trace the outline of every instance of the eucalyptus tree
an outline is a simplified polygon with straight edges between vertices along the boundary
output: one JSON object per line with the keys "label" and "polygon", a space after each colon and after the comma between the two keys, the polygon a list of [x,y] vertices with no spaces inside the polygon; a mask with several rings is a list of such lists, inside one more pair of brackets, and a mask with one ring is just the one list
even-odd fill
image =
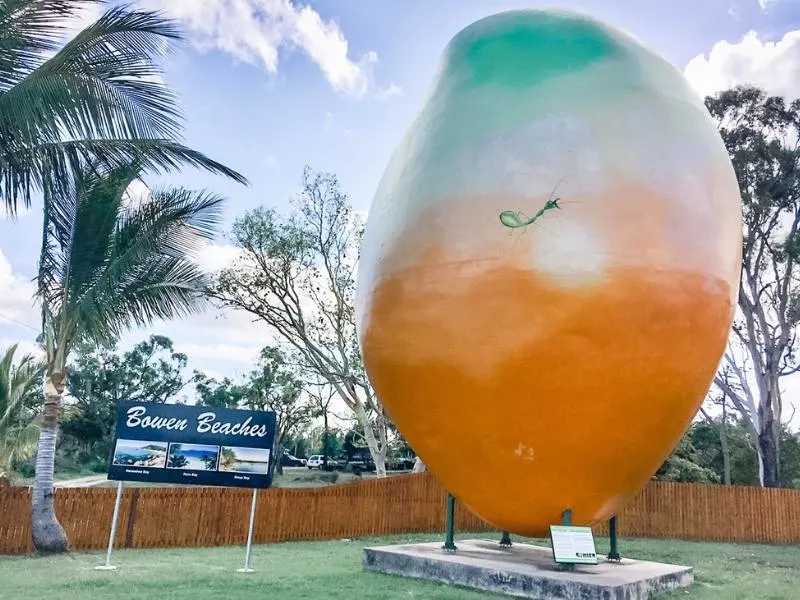
{"label": "eucalyptus tree", "polygon": [[356,270],[363,225],[333,174],[314,171],[307,167],[303,175],[303,189],[295,200],[293,214],[283,217],[271,209],[261,207],[248,212],[234,223],[231,236],[239,252],[233,263],[218,274],[212,293],[226,308],[246,311],[271,327],[281,341],[294,352],[297,371],[316,378],[330,386],[359,423],[379,477],[384,477],[389,440],[389,419],[371,385],[361,360],[357,339],[353,303]]}
{"label": "eucalyptus tree", "polygon": [[760,89],[743,85],[706,99],[706,105],[717,122],[735,169],[741,194],[744,227],[741,278],[738,296],[738,309],[725,362],[714,381],[749,425],[758,451],[761,483],[769,488],[781,484],[780,466],[780,444],[784,418],[780,379],[799,371],[797,326],[800,322],[800,164],[800,100],[788,101],[781,97],[770,96]]}

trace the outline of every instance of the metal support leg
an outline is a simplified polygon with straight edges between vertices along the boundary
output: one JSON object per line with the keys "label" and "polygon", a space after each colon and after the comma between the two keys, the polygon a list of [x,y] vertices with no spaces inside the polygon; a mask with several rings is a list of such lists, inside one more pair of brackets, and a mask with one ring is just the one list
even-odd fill
{"label": "metal support leg", "polygon": [[254,571],[250,565],[254,528],[254,523],[257,501],[257,497],[258,489],[254,488],[252,492],[251,508],[249,520],[249,525],[247,541],[244,567],[236,570],[240,573],[251,573]]}
{"label": "metal support leg", "polygon": [[610,549],[607,558],[611,561],[621,561],[621,556],[618,550],[618,540],[617,517],[615,516],[610,519],[609,524]]}
{"label": "metal support leg", "polygon": [[455,497],[451,494],[448,493],[446,504],[446,523],[445,542],[442,550],[449,552],[453,552],[457,550],[454,540],[454,523],[455,501]]}
{"label": "metal support leg", "polygon": [[512,543],[509,532],[508,531],[504,531],[503,530],[502,535],[500,542],[500,546],[505,548],[509,548],[512,547]]}
{"label": "metal support leg", "polygon": [[571,509],[567,509],[562,512],[562,525],[567,526],[571,526],[572,524],[572,514]]}
{"label": "metal support leg", "polygon": [[105,564],[95,567],[96,570],[115,570],[117,567],[111,564],[111,560],[113,548],[116,536],[117,527],[120,508],[123,490],[123,482],[118,480],[115,503],[113,513]]}

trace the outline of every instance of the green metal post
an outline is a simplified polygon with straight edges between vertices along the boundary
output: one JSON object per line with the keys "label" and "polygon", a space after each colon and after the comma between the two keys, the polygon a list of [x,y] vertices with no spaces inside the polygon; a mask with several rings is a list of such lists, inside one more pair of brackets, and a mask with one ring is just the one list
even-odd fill
{"label": "green metal post", "polygon": [[621,561],[621,556],[618,550],[618,540],[617,519],[616,515],[610,519],[609,524],[610,549],[607,558],[613,561]]}
{"label": "green metal post", "polygon": [[512,542],[508,531],[503,531],[500,543],[500,546],[509,548],[512,546]]}
{"label": "green metal post", "polygon": [[455,497],[451,494],[448,493],[446,504],[446,529],[445,542],[442,550],[449,552],[453,552],[457,550],[454,540],[454,523],[455,501]]}

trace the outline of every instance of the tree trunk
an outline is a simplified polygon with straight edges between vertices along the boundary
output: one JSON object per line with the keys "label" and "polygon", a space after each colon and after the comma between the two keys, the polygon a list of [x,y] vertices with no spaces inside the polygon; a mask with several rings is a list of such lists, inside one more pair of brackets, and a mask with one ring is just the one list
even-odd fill
{"label": "tree trunk", "polygon": [[727,429],[727,413],[726,406],[723,401],[722,410],[722,417],[719,434],[720,438],[723,462],[723,479],[724,485],[731,486],[731,467],[730,450],[728,442]]}
{"label": "tree trunk", "polygon": [[762,398],[759,407],[759,421],[760,429],[758,435],[758,450],[761,466],[761,482],[763,487],[779,487],[779,424],[776,420],[773,409],[774,403],[773,395],[780,392],[776,389],[768,389],[766,398]]}
{"label": "tree trunk", "polygon": [[328,466],[328,448],[329,430],[328,413],[326,409],[323,412],[324,425],[323,438],[323,470],[327,470]]}
{"label": "tree trunk", "polygon": [[[380,442],[376,439],[374,430],[365,407],[361,404],[358,405],[357,416],[364,431],[364,436],[370,453],[375,464],[376,478],[382,478],[386,477],[386,444]],[[382,415],[378,415],[379,423],[379,428],[384,426]]]}
{"label": "tree trunk", "polygon": [[269,475],[270,475],[270,480],[274,479],[275,475],[283,475],[282,458],[283,449],[282,444],[282,436],[277,432],[273,443],[272,456]]}
{"label": "tree trunk", "polygon": [[758,438],[759,448],[759,453],[762,469],[762,483],[763,487],[778,487],[779,483],[779,470],[777,440],[775,439],[773,423],[772,419],[762,421],[762,428]]}
{"label": "tree trunk", "polygon": [[45,382],[43,417],[38,446],[32,504],[31,523],[33,543],[36,550],[45,553],[67,552],[68,542],[64,531],[55,515],[53,501],[53,486],[54,464],[60,406],[63,388],[61,375],[56,373],[56,377],[48,375]]}
{"label": "tree trunk", "polygon": [[283,476],[284,472],[282,461],[283,457],[283,451],[284,449],[282,443],[279,441],[276,446],[276,454],[277,458],[276,461],[276,468],[278,475]]}

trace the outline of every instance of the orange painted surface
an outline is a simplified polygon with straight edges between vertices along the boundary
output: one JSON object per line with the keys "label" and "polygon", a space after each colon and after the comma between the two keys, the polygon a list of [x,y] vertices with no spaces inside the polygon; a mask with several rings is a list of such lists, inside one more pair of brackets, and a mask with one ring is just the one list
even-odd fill
{"label": "orange painted surface", "polygon": [[[391,273],[373,280],[361,346],[371,381],[394,422],[437,477],[470,508],[497,527],[522,535],[545,535],[550,524],[560,523],[562,510],[571,507],[576,524],[596,522],[614,514],[624,500],[639,491],[674,447],[704,398],[725,345],[733,308],[733,293],[715,243],[708,245],[708,255],[664,232],[671,199],[628,188],[612,190],[594,205],[607,207],[599,212],[577,199],[563,217],[590,224],[607,255],[601,278],[573,285],[529,265],[537,236],[554,235],[538,224],[525,233],[488,238],[489,222],[480,225],[475,215],[496,213],[496,205],[514,205],[511,199],[452,199],[438,204],[406,228],[380,265]],[[473,233],[461,246],[447,244],[448,234],[457,226]],[[629,211],[626,219],[614,219],[615,205],[635,206],[632,199],[649,208]],[[684,260],[689,264],[706,263],[707,269],[663,267]],[[714,225],[706,233],[715,240]]]}
{"label": "orange painted surface", "polygon": [[602,286],[577,292],[561,291],[530,272],[499,266],[465,283],[453,267],[413,269],[383,282],[375,292],[371,323],[363,343],[374,385],[388,409],[414,448],[449,489],[459,491],[460,499],[496,526],[524,535],[544,535],[549,524],[559,522],[562,509],[571,506],[576,523],[605,519],[616,510],[621,497],[636,493],[670,452],[701,402],[725,343],[730,314],[727,285],[690,273],[619,269]]}

